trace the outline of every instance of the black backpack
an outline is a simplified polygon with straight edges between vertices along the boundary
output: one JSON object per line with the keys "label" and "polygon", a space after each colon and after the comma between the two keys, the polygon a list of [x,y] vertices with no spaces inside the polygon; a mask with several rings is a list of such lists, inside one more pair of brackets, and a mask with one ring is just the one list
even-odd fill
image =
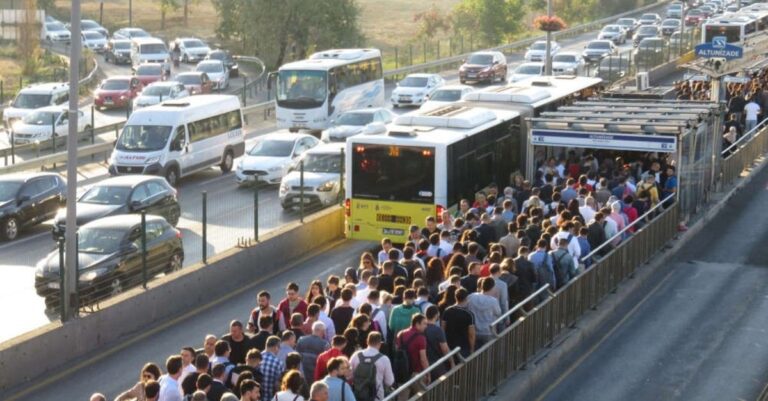
{"label": "black backpack", "polygon": [[353,385],[353,391],[357,401],[375,401],[377,394],[377,384],[376,380],[377,374],[377,370],[375,364],[377,360],[384,356],[380,353],[371,357],[365,356],[361,353],[358,355],[359,363],[353,373],[354,380]]}
{"label": "black backpack", "polygon": [[408,353],[408,348],[413,340],[419,336],[424,335],[420,333],[415,333],[408,340],[403,343],[401,334],[398,338],[397,347],[393,356],[393,369],[396,383],[401,384],[406,383],[411,377],[413,371],[410,365],[410,359]]}

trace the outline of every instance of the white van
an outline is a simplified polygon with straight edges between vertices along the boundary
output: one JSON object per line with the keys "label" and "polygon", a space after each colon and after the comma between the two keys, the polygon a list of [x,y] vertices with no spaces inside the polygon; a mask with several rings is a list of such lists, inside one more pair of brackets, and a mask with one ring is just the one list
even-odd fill
{"label": "white van", "polygon": [[150,174],[164,176],[171,185],[176,185],[179,178],[215,165],[219,166],[224,174],[232,169],[234,159],[243,155],[245,147],[245,137],[239,99],[231,95],[198,95],[170,101],[138,110],[131,114],[118,139],[109,161],[109,171],[110,175],[135,174]]}
{"label": "white van", "polygon": [[138,37],[131,40],[131,55],[132,67],[135,68],[144,63],[162,63],[168,69],[170,69],[170,56],[169,51],[166,45],[161,39],[152,37]]}
{"label": "white van", "polygon": [[48,106],[65,104],[69,99],[69,87],[68,83],[46,83],[40,84],[32,85],[22,89],[3,111],[3,122],[6,129],[12,129],[13,125],[16,121],[20,120],[34,110]]}

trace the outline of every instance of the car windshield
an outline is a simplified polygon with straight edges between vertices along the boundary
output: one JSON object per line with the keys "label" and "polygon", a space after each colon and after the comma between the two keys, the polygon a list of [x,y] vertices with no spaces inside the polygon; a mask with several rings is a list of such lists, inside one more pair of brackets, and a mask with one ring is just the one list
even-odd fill
{"label": "car windshield", "polygon": [[13,107],[25,109],[35,109],[50,105],[51,99],[51,95],[47,94],[30,94],[20,93],[16,98],[13,103]]}
{"label": "car windshield", "polygon": [[10,181],[8,182],[0,182],[0,203],[6,202],[15,198],[18,192],[22,185],[22,182]]}
{"label": "car windshield", "polygon": [[199,48],[206,47],[206,46],[202,41],[195,39],[191,40],[187,40],[183,41],[183,43],[186,48]]}
{"label": "car windshield", "polygon": [[297,109],[313,108],[320,107],[325,102],[328,90],[327,71],[309,70],[281,70],[278,75],[277,96],[278,104],[283,107]]}
{"label": "car windshield", "polygon": [[577,61],[577,59],[575,55],[560,54],[553,56],[553,62],[573,63]]}
{"label": "car windshield", "polygon": [[399,86],[404,87],[427,87],[428,78],[424,77],[417,77],[409,76],[399,82]]}
{"label": "car windshield", "polygon": [[78,232],[78,251],[84,253],[107,254],[115,252],[119,249],[125,234],[124,230],[100,227],[96,228],[83,227]]}
{"label": "car windshield", "polygon": [[136,76],[157,76],[162,75],[162,65],[140,65],[136,70]]}
{"label": "car windshield", "polygon": [[182,75],[177,75],[174,80],[181,82],[182,84],[189,85],[197,85],[201,84],[201,75],[195,74],[186,74]]}
{"label": "car windshield", "polygon": [[56,120],[60,114],[59,112],[43,111],[36,111],[29,114],[23,118],[23,123],[30,125],[36,125],[41,126],[46,125],[50,126],[52,121]]}
{"label": "car windshield", "polygon": [[458,89],[445,89],[443,90],[439,90],[434,93],[430,98],[430,100],[437,101],[457,101],[461,99],[462,94],[462,90]]}
{"label": "car windshield", "polygon": [[46,23],[46,29],[49,31],[62,31],[66,30],[66,27],[62,24],[58,22],[53,22],[51,23]]}
{"label": "car windshield", "polygon": [[604,33],[605,32],[620,32],[620,30],[621,28],[617,26],[607,26],[603,28]]}
{"label": "car windshield", "polygon": [[642,21],[643,20],[655,20],[656,18],[656,16],[652,14],[645,14],[641,16]]}
{"label": "car windshield", "polygon": [[327,173],[341,173],[341,152],[334,154],[323,154],[319,153],[315,154],[305,154],[303,159],[304,163],[304,172]]}
{"label": "car windshield", "polygon": [[345,113],[340,116],[336,122],[336,125],[342,125],[361,126],[369,124],[373,121],[373,113]]}
{"label": "car windshield", "polygon": [[83,20],[81,22],[81,29],[84,30],[99,29],[100,27],[97,23],[93,21]]}
{"label": "car windshield", "polygon": [[645,40],[640,43],[639,48],[644,49],[658,48],[662,48],[664,43],[660,40]]}
{"label": "car windshield", "polygon": [[630,19],[619,19],[617,22],[619,25],[630,26],[634,24],[634,20]]}
{"label": "car windshield", "polygon": [[172,126],[142,125],[127,125],[124,128],[116,144],[116,149],[129,152],[154,151],[161,150],[165,148],[171,133]]}
{"label": "car windshield", "polygon": [[515,73],[517,74],[530,75],[536,75],[541,74],[542,70],[542,66],[536,65],[521,65],[515,69]]}
{"label": "car windshield", "polygon": [[645,26],[640,29],[638,33],[642,35],[653,35],[657,33],[657,31],[656,27],[650,26]]}
{"label": "car windshield", "polygon": [[81,196],[78,202],[83,203],[106,205],[125,205],[130,192],[130,187],[118,186],[108,186],[104,185],[102,186],[95,186],[91,188]]}
{"label": "car windshield", "polygon": [[130,43],[128,42],[113,42],[113,45],[112,45],[114,49],[125,50],[129,50],[130,48]]}
{"label": "car windshield", "polygon": [[218,60],[222,61],[226,59],[226,53],[218,51],[214,52],[212,52],[208,54],[208,58],[214,60]]}
{"label": "car windshield", "polygon": [[675,20],[666,20],[668,21],[664,21],[662,25],[665,26],[675,26],[679,25],[679,21]]}
{"label": "car windshield", "polygon": [[171,88],[172,87],[163,85],[163,86],[157,85],[159,86],[150,86],[143,90],[142,95],[149,96],[169,96]]}
{"label": "car windshield", "polygon": [[702,14],[703,12],[699,9],[693,9],[688,12],[688,16],[697,16]]}
{"label": "car windshield", "polygon": [[264,139],[262,140],[257,140],[253,147],[248,151],[248,155],[253,156],[276,157],[287,157],[291,155],[294,145],[294,140]]}
{"label": "car windshield", "polygon": [[107,90],[127,90],[129,87],[129,80],[125,79],[113,79],[104,81],[100,87],[100,89]]}
{"label": "car windshield", "polygon": [[86,39],[95,40],[104,39],[104,36],[101,34],[97,32],[85,32],[83,33]]}
{"label": "car windshield", "polygon": [[587,46],[588,49],[609,49],[611,45],[607,42],[600,41],[598,42],[590,42]]}
{"label": "car windshield", "polygon": [[599,67],[600,69],[609,70],[615,69],[617,70],[621,68],[626,68],[629,63],[629,59],[625,57],[610,57],[602,60]]}
{"label": "car windshield", "polygon": [[134,29],[126,32],[126,35],[132,38],[150,37],[150,36],[146,31],[139,29]]}
{"label": "car windshield", "polygon": [[150,54],[150,55],[167,53],[167,49],[165,45],[161,43],[150,43],[141,45],[141,54]]}
{"label": "car windshield", "polygon": [[208,73],[219,73],[223,72],[223,65],[220,63],[201,63],[197,65],[196,71],[200,71]]}
{"label": "car windshield", "polygon": [[544,42],[535,42],[535,43],[531,45],[530,49],[533,50],[545,50],[546,48],[546,43]]}
{"label": "car windshield", "polygon": [[472,54],[467,61],[467,65],[468,64],[491,65],[493,62],[493,56],[491,55],[479,54]]}

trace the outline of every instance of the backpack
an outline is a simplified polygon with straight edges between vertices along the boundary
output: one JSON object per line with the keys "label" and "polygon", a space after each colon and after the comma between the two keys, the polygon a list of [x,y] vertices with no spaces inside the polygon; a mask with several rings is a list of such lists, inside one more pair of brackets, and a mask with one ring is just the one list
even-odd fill
{"label": "backpack", "polygon": [[377,381],[376,383],[377,370],[375,364],[377,360],[381,358],[384,355],[380,353],[372,357],[364,356],[362,353],[358,354],[359,363],[353,372],[353,392],[357,401],[372,401],[376,400],[377,392]]}
{"label": "backpack", "polygon": [[564,257],[568,255],[568,252],[564,252],[558,257],[553,256],[553,267],[555,274],[556,283],[557,287],[562,287],[565,283],[567,281],[567,277],[566,272],[564,272],[561,266],[562,261]]}
{"label": "backpack", "polygon": [[423,334],[417,333],[411,336],[404,344],[402,341],[402,336],[398,337],[398,346],[394,353],[393,360],[393,370],[396,383],[401,384],[405,383],[411,378],[412,372],[412,368],[410,365],[410,358],[408,352],[408,348],[414,339]]}

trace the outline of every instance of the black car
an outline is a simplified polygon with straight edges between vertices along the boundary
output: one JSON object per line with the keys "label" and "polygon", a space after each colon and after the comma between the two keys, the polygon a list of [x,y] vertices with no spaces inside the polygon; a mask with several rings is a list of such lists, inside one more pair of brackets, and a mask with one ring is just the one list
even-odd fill
{"label": "black car", "polygon": [[630,68],[630,58],[627,56],[610,56],[601,60],[596,72],[596,76],[607,82],[613,82],[628,75]]}
{"label": "black car", "polygon": [[[93,221],[79,228],[78,233],[78,291],[81,305],[86,305],[119,293],[128,288],[138,285],[143,282],[142,263],[142,227],[140,215],[131,214],[107,217]],[[183,243],[181,233],[160,216],[146,215],[146,241],[147,279],[151,278],[161,273],[169,273],[181,269],[184,257]],[[35,275],[35,286],[37,294],[45,298],[46,307],[54,309],[59,304],[60,285],[59,249],[55,249],[37,264]]]}
{"label": "black car", "polygon": [[117,64],[131,64],[131,44],[130,40],[124,39],[110,39],[104,53],[105,61]]}
{"label": "black car", "polygon": [[11,241],[16,239],[21,230],[42,222],[54,217],[61,206],[66,203],[66,183],[62,177],[53,173],[30,173],[26,174],[9,174],[0,176],[0,239]]}
{"label": "black car", "polygon": [[[169,185],[163,177],[138,175],[127,175],[108,178],[89,188],[77,201],[77,225],[81,226],[91,221],[104,217],[123,214],[138,213],[144,212],[164,217],[171,225],[176,226],[179,220],[181,212],[175,189]],[[63,209],[56,215],[52,230],[54,239],[61,238],[65,233],[66,210]]]}
{"label": "black car", "polygon": [[230,78],[239,76],[239,66],[230,54],[226,50],[217,49],[209,52],[205,59],[206,60],[218,60],[222,61],[224,65],[228,68]]}
{"label": "black car", "polygon": [[664,61],[664,53],[666,45],[663,39],[659,38],[645,38],[639,45],[635,54],[635,62],[638,68],[649,69],[658,65]]}

